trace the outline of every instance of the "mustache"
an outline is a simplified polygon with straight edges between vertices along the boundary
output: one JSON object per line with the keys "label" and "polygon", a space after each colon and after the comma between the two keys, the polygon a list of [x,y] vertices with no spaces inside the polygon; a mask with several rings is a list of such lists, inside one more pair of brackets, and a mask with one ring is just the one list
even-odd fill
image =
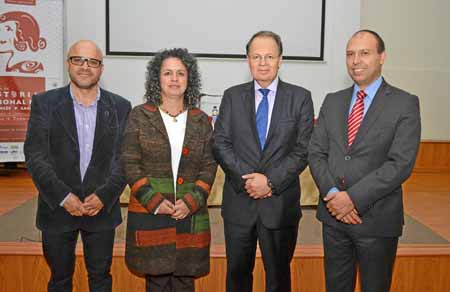
{"label": "mustache", "polygon": [[77,70],[77,73],[87,73],[92,74],[92,70],[91,70],[88,68],[81,68]]}

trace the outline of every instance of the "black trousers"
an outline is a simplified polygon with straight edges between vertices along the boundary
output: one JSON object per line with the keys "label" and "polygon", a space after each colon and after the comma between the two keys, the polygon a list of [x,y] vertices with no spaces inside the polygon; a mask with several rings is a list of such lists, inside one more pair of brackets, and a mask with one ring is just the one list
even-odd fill
{"label": "black trousers", "polygon": [[354,292],[356,277],[356,270],[357,264],[359,265],[361,288],[361,292],[388,292],[390,288],[394,263],[395,259],[398,242],[398,237],[361,237],[346,231],[323,224],[323,239],[325,260],[326,292]]}
{"label": "black trousers", "polygon": [[187,277],[175,276],[172,274],[167,275],[161,275],[155,276],[147,275],[145,276],[146,280],[146,291],[149,292],[194,292],[195,288],[194,277]]}
{"label": "black trousers", "polygon": [[298,226],[279,229],[268,229],[258,219],[255,225],[247,226],[233,224],[225,221],[224,224],[227,264],[226,283],[226,292],[252,292],[253,278],[252,274],[254,267],[257,242],[258,240],[262,256],[266,277],[266,292],[291,292],[290,263],[292,259],[295,248],[298,230]]}
{"label": "black trousers", "polygon": [[48,285],[48,292],[67,292],[72,291],[72,280],[75,267],[75,248],[79,232],[82,238],[85,263],[88,274],[89,291],[94,292],[112,292],[112,279],[110,271],[115,232],[115,229],[98,232],[91,232],[79,230],[61,233],[54,233],[46,231],[42,231],[42,239],[44,256],[51,270],[51,276]]}

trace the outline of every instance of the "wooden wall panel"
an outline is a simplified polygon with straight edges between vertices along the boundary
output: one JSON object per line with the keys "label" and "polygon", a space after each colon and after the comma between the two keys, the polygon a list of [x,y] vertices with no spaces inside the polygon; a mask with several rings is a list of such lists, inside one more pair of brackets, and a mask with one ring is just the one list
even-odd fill
{"label": "wooden wall panel", "polygon": [[21,255],[0,255],[0,292],[27,292],[25,291],[33,292],[43,292],[47,291],[47,284],[50,274],[48,267],[43,256]]}
{"label": "wooden wall panel", "polygon": [[[391,291],[400,292],[437,292],[450,291],[450,255],[444,253],[443,255],[415,256],[405,256],[399,255],[395,265],[393,282]],[[42,292],[46,291],[46,285],[49,275],[49,270],[42,255],[4,255],[0,256],[0,292]],[[323,257],[295,257],[292,264],[292,291],[305,292],[325,292],[323,265]],[[112,269],[113,279],[113,291],[145,291],[143,278],[131,274],[125,266],[123,256],[114,256]],[[196,280],[196,292],[225,292],[225,282],[226,262],[224,257],[212,258],[211,272],[208,276]],[[82,258],[78,255],[74,280],[74,292],[88,292],[86,273]],[[264,291],[264,273],[261,259],[258,257],[254,273],[254,291]]]}
{"label": "wooden wall panel", "polygon": [[398,257],[394,269],[395,269],[391,291],[420,292],[428,291],[433,292],[439,292],[450,291],[450,279],[449,275],[450,269],[450,255],[444,255],[442,256],[412,256]]}
{"label": "wooden wall panel", "polygon": [[433,173],[440,172],[450,172],[450,141],[439,141],[425,140],[421,142],[418,155],[414,169],[415,172],[420,172],[424,173],[429,172]]}

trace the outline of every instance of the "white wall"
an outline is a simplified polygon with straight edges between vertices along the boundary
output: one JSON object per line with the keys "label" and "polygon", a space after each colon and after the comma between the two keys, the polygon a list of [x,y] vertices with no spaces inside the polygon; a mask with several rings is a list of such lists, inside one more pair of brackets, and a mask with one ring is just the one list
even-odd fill
{"label": "white wall", "polygon": [[388,82],[393,84],[419,96],[420,100],[422,121],[422,139],[450,140],[450,46],[450,19],[448,15],[450,11],[450,1],[438,0],[429,0],[425,1],[419,0],[379,0],[375,1],[361,0],[361,26],[378,31],[385,41],[387,49],[387,59],[384,68],[384,74]]}
{"label": "white wall", "polygon": [[[316,115],[326,93],[340,89],[351,84],[345,69],[345,45],[352,33],[361,27],[373,29],[379,32],[386,41],[388,58],[384,68],[384,75],[388,82],[420,96],[423,131],[421,139],[450,140],[450,115],[448,111],[450,107],[450,19],[447,14],[450,9],[450,1],[436,0],[380,0],[376,1],[364,0],[327,0],[327,16],[325,40],[325,62],[285,61],[279,74],[286,81],[302,85],[312,91]],[[105,50],[105,1],[76,0],[78,1],[65,1],[66,21],[66,46],[81,38],[93,39]],[[101,85],[128,98],[135,104],[140,104],[144,91],[145,67],[149,58],[107,57]],[[203,93],[220,94],[229,86],[250,80],[246,60],[199,59],[203,80]]]}
{"label": "white wall", "polygon": [[[328,0],[326,13],[327,17],[325,40],[325,62],[285,61],[280,71],[280,75],[283,80],[303,86],[312,91],[316,112],[317,114],[324,96],[327,92],[340,89],[351,84],[347,76],[345,68],[345,48],[346,42],[353,32],[359,28],[360,0]],[[78,1],[65,1],[66,21],[66,47],[79,39],[93,39],[101,48],[105,49],[105,1],[76,0]],[[144,92],[145,68],[149,57],[118,57],[106,56],[105,61],[105,68],[102,79],[102,86],[112,91],[129,98],[135,105],[141,103]],[[227,87],[247,81],[251,79],[247,65],[246,60],[210,59],[198,59],[203,79],[203,92],[214,94],[222,94]],[[241,53],[245,53],[244,46]],[[132,23],[129,29],[133,29]],[[250,35],[255,32],[249,32]]]}

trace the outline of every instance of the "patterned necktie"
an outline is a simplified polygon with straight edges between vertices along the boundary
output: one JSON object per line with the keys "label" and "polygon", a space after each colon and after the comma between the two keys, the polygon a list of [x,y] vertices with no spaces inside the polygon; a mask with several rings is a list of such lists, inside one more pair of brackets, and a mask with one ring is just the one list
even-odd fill
{"label": "patterned necktie", "polygon": [[357,92],[357,99],[353,107],[348,119],[348,147],[350,147],[355,139],[357,133],[362,121],[364,112],[364,98],[368,95],[362,90],[361,90]]}
{"label": "patterned necktie", "polygon": [[269,110],[268,95],[270,91],[269,89],[265,89],[261,88],[259,90],[263,96],[262,100],[261,101],[258,106],[256,114],[256,123],[261,150],[263,150],[265,145],[267,128],[268,120],[268,112]]}

